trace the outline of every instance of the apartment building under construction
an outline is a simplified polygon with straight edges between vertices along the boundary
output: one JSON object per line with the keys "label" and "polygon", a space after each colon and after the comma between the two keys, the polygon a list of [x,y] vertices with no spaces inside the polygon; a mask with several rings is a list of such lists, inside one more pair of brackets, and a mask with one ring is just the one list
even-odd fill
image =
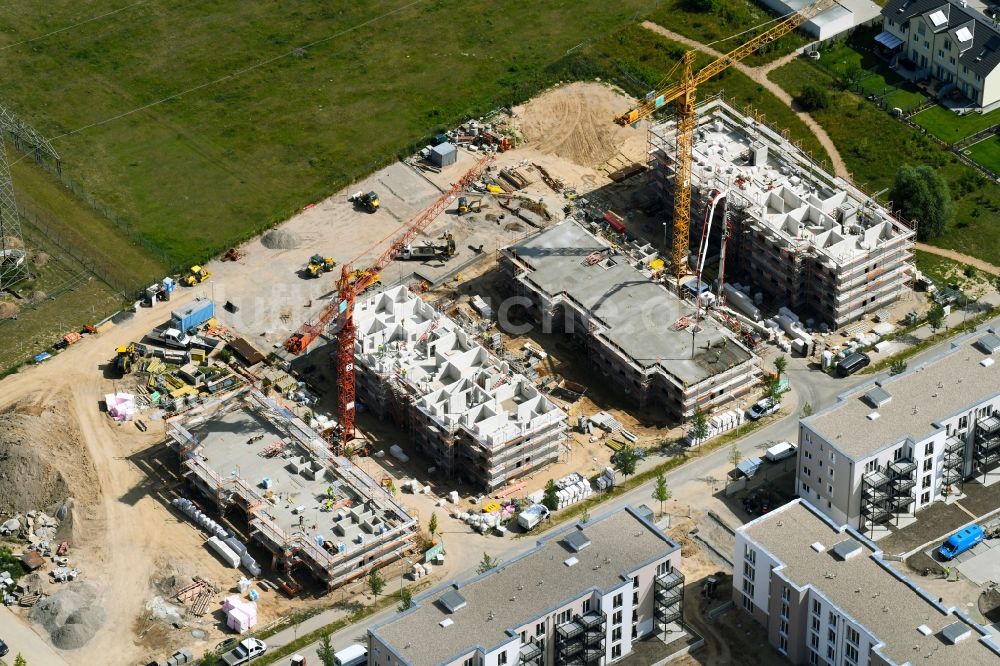
{"label": "apartment building under construction", "polygon": [[380,418],[390,417],[399,425],[411,432],[415,445],[432,459],[439,475],[460,479],[489,491],[556,460],[564,445],[567,415],[524,376],[513,371],[508,363],[492,355],[468,332],[403,286],[398,286],[355,303],[357,398]]}
{"label": "apartment building under construction", "polygon": [[[891,213],[843,179],[827,174],[794,144],[764,124],[741,113],[717,97],[698,106],[692,169],[692,247],[696,247],[705,223],[713,217],[710,256],[725,256],[725,277],[749,281],[776,303],[837,328],[884,308],[898,299],[911,277],[914,231],[894,218]],[[666,197],[672,197],[676,125],[672,120],[652,127],[649,134],[649,155]],[[712,202],[724,197],[724,206],[713,206]],[[725,254],[719,252],[725,236]]]}
{"label": "apartment building under construction", "polygon": [[375,481],[347,459],[333,456],[324,440],[304,422],[256,389],[249,387],[207,402],[167,422],[168,443],[179,455],[182,476],[240,532],[246,531],[251,541],[264,547],[271,555],[271,569],[286,570],[303,567],[331,590],[400,559],[414,544],[418,526],[415,518]]}

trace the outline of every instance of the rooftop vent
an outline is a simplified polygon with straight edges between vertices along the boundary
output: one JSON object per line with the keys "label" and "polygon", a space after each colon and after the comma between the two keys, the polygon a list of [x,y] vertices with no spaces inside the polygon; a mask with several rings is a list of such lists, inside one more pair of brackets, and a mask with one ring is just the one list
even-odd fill
{"label": "rooftop vent", "polygon": [[976,341],[976,346],[984,352],[988,354],[992,354],[1000,350],[1000,337],[992,333],[988,333]]}
{"label": "rooftop vent", "polygon": [[957,621],[943,628],[939,633],[942,639],[951,644],[957,644],[958,642],[967,638],[971,635],[971,628],[967,624]]}
{"label": "rooftop vent", "polygon": [[867,417],[870,421],[874,421],[881,417],[880,416],[879,412],[875,411],[873,411],[867,415]]}
{"label": "rooftop vent", "polygon": [[825,548],[822,544],[818,542],[815,542],[811,544],[811,548],[816,552],[818,553],[822,552],[826,549]]}
{"label": "rooftop vent", "polygon": [[567,546],[574,552],[580,552],[591,544],[591,540],[585,535],[583,531],[578,529],[577,531],[572,532],[566,536],[564,540]]}
{"label": "rooftop vent", "polygon": [[931,634],[932,630],[928,626],[924,624],[917,627],[917,631],[921,633],[922,635],[927,636]]}
{"label": "rooftop vent", "polygon": [[450,618],[445,618],[439,622],[439,625],[444,628],[448,627],[454,624],[454,621]]}
{"label": "rooftop vent", "polygon": [[992,366],[994,363],[994,359],[990,358],[985,358],[980,361],[980,365],[985,368]]}
{"label": "rooftop vent", "polygon": [[444,608],[450,613],[454,613],[466,606],[466,601],[462,595],[456,590],[452,590],[441,597],[439,601]]}
{"label": "rooftop vent", "polygon": [[568,567],[571,567],[578,563],[579,559],[574,556],[571,557],[564,560],[564,564]]}
{"label": "rooftop vent", "polygon": [[871,406],[876,409],[890,402],[892,397],[885,389],[880,386],[876,386],[868,391],[863,395],[863,399]]}
{"label": "rooftop vent", "polygon": [[840,560],[845,561],[857,555],[861,552],[861,544],[853,539],[848,538],[836,544],[831,550],[832,554]]}

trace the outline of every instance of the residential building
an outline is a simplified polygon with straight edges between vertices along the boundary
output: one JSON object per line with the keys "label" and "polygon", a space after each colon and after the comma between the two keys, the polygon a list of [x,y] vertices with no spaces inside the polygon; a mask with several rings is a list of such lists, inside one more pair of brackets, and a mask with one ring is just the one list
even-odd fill
{"label": "residential building", "polygon": [[568,333],[584,343],[594,367],[624,399],[639,407],[658,408],[676,420],[687,420],[699,406],[704,412],[722,407],[753,390],[759,373],[755,354],[702,309],[699,317],[694,302],[683,300],[654,279],[648,262],[657,256],[650,246],[632,248],[631,257],[624,246],[615,246],[570,218],[502,250],[499,263],[514,294],[523,298],[510,301],[527,307],[545,331]]}
{"label": "residential building", "polygon": [[559,664],[601,665],[613,663],[631,654],[633,642],[654,633],[668,635],[671,642],[683,635],[682,615],[683,577],[680,571],[680,547],[654,526],[640,511],[627,506],[598,519],[579,524],[540,541],[534,549],[471,580],[445,586],[418,597],[412,608],[368,630],[369,663],[381,666],[543,666]]}
{"label": "residential building", "polygon": [[482,347],[473,335],[401,285],[355,302],[357,398],[379,418],[392,417],[398,425],[410,431],[415,445],[432,459],[440,474],[465,481],[490,491],[555,461],[564,445],[567,414],[537,389],[532,382]]}
{"label": "residential building", "polygon": [[[809,319],[837,328],[885,308],[902,296],[912,275],[913,230],[896,220],[889,212],[851,184],[824,171],[790,141],[761,122],[742,113],[717,97],[698,105],[693,151],[691,239],[695,248],[706,224],[712,223],[709,256],[725,256],[725,281],[747,280],[773,303],[774,307],[787,306],[808,323]],[[672,199],[676,124],[671,120],[651,127],[649,155],[666,199]],[[725,252],[717,251],[725,237]],[[721,196],[724,200],[722,207],[715,201]]]}
{"label": "residential building", "polygon": [[934,502],[960,494],[965,483],[975,482],[990,485],[1000,479],[1000,362],[1000,340],[995,329],[985,327],[950,344],[945,352],[903,373],[859,386],[839,396],[836,404],[801,420],[797,466],[797,493],[835,521],[874,534],[877,526],[889,521],[912,520],[914,514]]}
{"label": "residential building", "polygon": [[766,628],[769,643],[793,664],[852,666],[939,665],[1000,663],[1000,647],[992,635],[966,615],[963,609],[947,608],[883,560],[881,551],[853,529],[837,525],[807,502],[797,499],[737,529],[735,541],[733,591],[734,603]]}
{"label": "residential building", "polygon": [[877,38],[880,43],[896,51],[894,62],[897,69],[910,78],[935,80],[938,95],[946,98],[951,91],[957,91],[980,110],[987,111],[996,107],[1000,100],[1000,31],[995,20],[983,13],[984,4],[962,0],[891,0],[881,9],[884,31]]}

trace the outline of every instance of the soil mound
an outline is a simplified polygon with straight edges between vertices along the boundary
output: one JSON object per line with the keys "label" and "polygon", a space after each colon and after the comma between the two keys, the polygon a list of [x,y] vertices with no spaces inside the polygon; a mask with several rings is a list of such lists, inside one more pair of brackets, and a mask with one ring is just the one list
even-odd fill
{"label": "soil mound", "polygon": [[301,243],[300,239],[296,234],[282,230],[273,230],[265,233],[261,238],[261,242],[266,248],[274,250],[280,250],[295,249],[299,247]]}
{"label": "soil mound", "polygon": [[40,601],[31,611],[31,617],[45,628],[55,646],[66,650],[80,648],[89,642],[106,621],[106,612],[98,600],[95,588],[88,583],[81,581],[74,581],[51,596]]}

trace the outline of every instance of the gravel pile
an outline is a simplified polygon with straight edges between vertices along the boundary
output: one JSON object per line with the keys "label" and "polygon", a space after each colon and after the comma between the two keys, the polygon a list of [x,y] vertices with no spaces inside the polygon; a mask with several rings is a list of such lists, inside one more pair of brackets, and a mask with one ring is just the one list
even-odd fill
{"label": "gravel pile", "polygon": [[41,624],[49,634],[53,644],[58,648],[67,650],[80,648],[89,642],[106,621],[106,612],[98,600],[95,588],[85,581],[75,581],[68,584],[53,595],[42,600],[31,610],[31,618]]}
{"label": "gravel pile", "polygon": [[281,230],[273,230],[265,233],[261,238],[261,242],[266,248],[274,250],[282,250],[295,249],[299,247],[301,243],[300,238],[293,233]]}

